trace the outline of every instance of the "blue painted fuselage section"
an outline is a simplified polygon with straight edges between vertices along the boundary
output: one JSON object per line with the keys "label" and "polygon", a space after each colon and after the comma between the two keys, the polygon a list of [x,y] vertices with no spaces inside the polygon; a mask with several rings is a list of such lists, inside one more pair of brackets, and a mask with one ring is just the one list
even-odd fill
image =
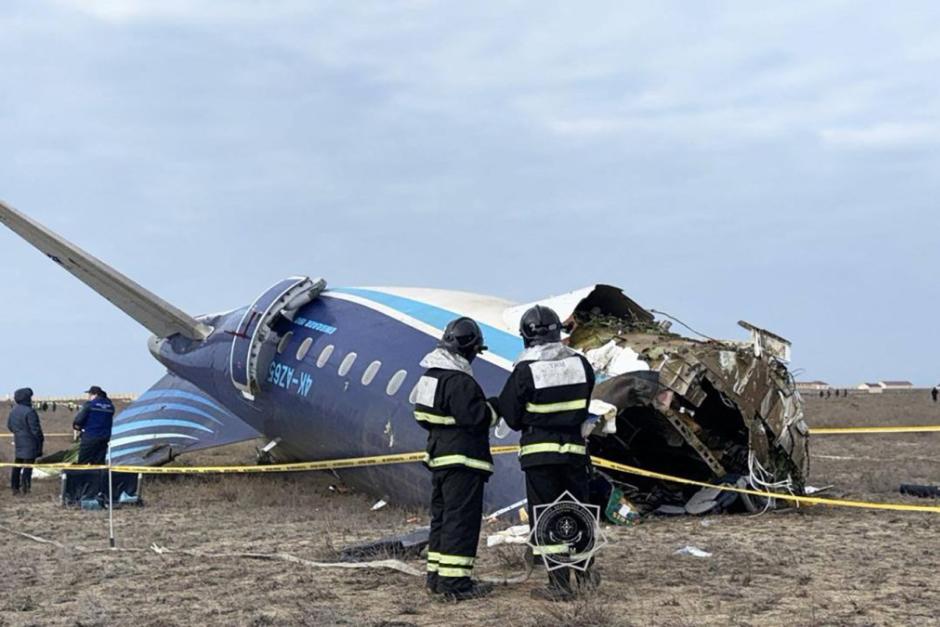
{"label": "blue painted fuselage section", "polygon": [[[232,384],[229,364],[231,343],[246,309],[228,313],[209,322],[216,330],[207,341],[195,345],[182,338],[171,338],[160,349],[159,358],[174,374],[191,382],[268,439],[281,439],[274,451],[284,460],[312,460],[383,455],[424,450],[428,433],[415,422],[410,394],[424,370],[418,363],[437,344],[439,332],[431,333],[462,313],[443,310],[420,302],[376,292],[349,289],[325,293],[301,309],[291,322],[283,318],[276,329],[277,338],[262,349],[259,376],[260,390],[252,401],[245,398]],[[403,505],[425,505],[430,494],[430,472],[422,465],[413,463],[338,471],[344,480],[361,490]],[[486,509],[487,513],[524,500],[524,479],[514,454],[495,457],[496,470],[486,486]],[[473,364],[475,376],[488,396],[498,394],[508,375],[507,369],[479,358]],[[511,362],[523,347],[519,337],[484,325],[486,340],[494,352]],[[515,433],[503,440],[492,439],[494,445],[517,444],[518,438]],[[342,298],[345,294],[355,296],[356,302]]]}

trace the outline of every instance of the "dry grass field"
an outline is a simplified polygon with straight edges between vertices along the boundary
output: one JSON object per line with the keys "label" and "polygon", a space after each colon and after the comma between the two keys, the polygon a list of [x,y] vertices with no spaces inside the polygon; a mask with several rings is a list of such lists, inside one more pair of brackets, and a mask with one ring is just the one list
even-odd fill
{"label": "dry grass field", "polygon": [[[530,600],[528,591],[543,582],[540,572],[526,583],[502,587],[485,600],[452,605],[433,601],[424,593],[422,579],[391,571],[318,569],[302,564],[229,556],[225,553],[289,554],[309,560],[334,560],[343,545],[410,528],[425,518],[422,512],[389,507],[372,513],[372,500],[364,495],[328,489],[337,480],[326,473],[275,476],[156,478],[145,484],[146,507],[116,511],[117,544],[124,549],[146,549],[152,545],[198,552],[200,556],[148,551],[107,551],[107,513],[66,510],[57,505],[58,481],[37,481],[32,497],[12,499],[7,489],[0,491],[0,525],[60,542],[63,547],[41,544],[0,530],[0,625],[500,625],[940,625],[940,515],[816,507],[768,514],[646,520],[633,528],[608,528],[612,543],[598,558],[604,582],[599,592],[573,604],[555,605]],[[940,483],[940,434],[814,437],[811,484],[833,486],[830,496],[886,501],[940,504],[897,495],[900,482]],[[807,400],[811,425],[940,424],[940,409],[923,391]],[[483,576],[510,576],[523,572],[521,549],[482,549],[479,570]],[[188,462],[238,463],[252,461],[253,445],[243,444],[204,453]],[[714,554],[709,558],[679,556],[675,551],[690,543]],[[42,415],[47,431],[63,430],[68,417]],[[0,459],[10,460],[9,440],[0,440]]]}

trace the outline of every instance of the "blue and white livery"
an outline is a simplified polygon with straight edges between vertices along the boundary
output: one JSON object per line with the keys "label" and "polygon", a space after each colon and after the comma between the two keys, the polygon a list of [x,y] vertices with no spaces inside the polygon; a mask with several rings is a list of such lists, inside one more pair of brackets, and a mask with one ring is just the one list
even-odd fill
{"label": "blue and white livery", "polygon": [[[380,455],[424,450],[426,433],[416,425],[412,413],[413,393],[422,372],[419,362],[436,344],[447,322],[459,316],[470,316],[479,322],[490,350],[474,362],[474,373],[487,395],[497,395],[523,345],[516,331],[523,306],[492,297],[456,291],[396,288],[327,288],[325,281],[293,276],[270,287],[251,305],[227,313],[193,318],[6,204],[0,203],[0,221],[154,333],[148,344],[152,355],[167,367],[168,374],[116,418],[111,443],[112,461],[119,464],[162,464],[185,452],[261,437],[272,443],[267,448],[279,462]],[[363,490],[403,504],[423,504],[429,491],[429,475],[421,465],[413,464],[340,471],[346,481]],[[491,512],[522,504],[525,484],[516,457],[503,455],[495,459],[495,472],[487,487],[486,508]],[[591,288],[564,296],[551,304],[570,310],[591,292]],[[518,435],[513,434],[493,444],[516,444]]]}

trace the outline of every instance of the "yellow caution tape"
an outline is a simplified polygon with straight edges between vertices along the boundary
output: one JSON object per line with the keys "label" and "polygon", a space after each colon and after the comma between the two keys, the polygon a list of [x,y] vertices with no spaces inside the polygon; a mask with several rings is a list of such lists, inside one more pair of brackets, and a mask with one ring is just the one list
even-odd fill
{"label": "yellow caution tape", "polygon": [[424,460],[425,452],[390,455],[280,464],[244,466],[211,466],[189,467],[149,466],[120,466],[67,464],[63,463],[49,464],[30,464],[0,463],[0,467],[27,467],[46,470],[105,470],[110,469],[114,472],[155,475],[161,474],[172,475],[199,474],[248,474],[315,471],[342,469],[360,467],[419,462]]}
{"label": "yellow caution tape", "polygon": [[[73,433],[71,432],[69,433],[44,433],[44,437],[73,437]],[[12,438],[15,436],[12,434],[0,434],[0,438]]]}
{"label": "yellow caution tape", "polygon": [[728,485],[717,485],[673,476],[646,470],[596,457],[591,457],[595,466],[644,477],[706,488],[712,488],[745,494],[794,502],[798,504],[808,504],[897,511],[910,511],[936,513],[940,513],[940,506],[911,505],[896,503],[883,503],[838,499],[830,499],[818,497],[773,493],[755,490]]}
{"label": "yellow caution tape", "polygon": [[[208,466],[192,467],[178,466],[84,465],[65,463],[26,464],[22,463],[0,463],[0,468],[11,467],[26,467],[45,470],[106,470],[110,468],[113,472],[156,475],[160,474],[173,475],[200,474],[253,474],[334,470],[360,467],[388,465],[404,463],[424,462],[425,452],[415,452],[377,456],[265,465],[239,466]],[[495,455],[519,452],[518,445],[492,447],[491,452]]]}
{"label": "yellow caution tape", "polygon": [[[50,470],[105,470],[109,468],[114,472],[156,475],[193,474],[249,474],[332,470],[419,462],[424,460],[425,452],[417,452],[378,456],[280,464],[247,466],[162,467],[146,466],[122,466],[59,464],[30,464],[0,463],[0,467],[27,467]],[[940,513],[940,506],[914,505],[895,503],[884,503],[793,495],[761,491],[724,484],[718,485],[655,472],[593,456],[592,461],[595,466],[629,474],[676,483],[739,493],[805,504],[880,510]],[[494,455],[518,452],[518,446],[501,446],[490,449]]]}
{"label": "yellow caution tape", "polygon": [[[179,466],[85,465],[65,463],[26,464],[22,463],[0,463],[0,468],[15,467],[48,470],[106,470],[110,468],[113,472],[155,475],[161,474],[172,475],[203,474],[253,474],[334,470],[361,467],[423,462],[426,456],[425,452],[415,452],[377,456],[265,465],[239,466],[207,466],[193,467]],[[518,446],[492,447],[491,452],[495,455],[518,452]]]}
{"label": "yellow caution tape", "polygon": [[830,435],[853,434],[892,433],[911,433],[934,432],[940,432],[940,425],[925,425],[921,426],[884,426],[862,427],[838,427],[810,428],[810,435]]}
{"label": "yellow caution tape", "polygon": [[[857,427],[816,427],[809,430],[811,435],[861,434],[870,433],[908,433],[931,432],[940,432],[940,425],[924,425],[918,426],[879,426]],[[44,433],[45,437],[73,437],[73,432],[68,433]],[[0,438],[13,438],[13,434],[0,434]]]}

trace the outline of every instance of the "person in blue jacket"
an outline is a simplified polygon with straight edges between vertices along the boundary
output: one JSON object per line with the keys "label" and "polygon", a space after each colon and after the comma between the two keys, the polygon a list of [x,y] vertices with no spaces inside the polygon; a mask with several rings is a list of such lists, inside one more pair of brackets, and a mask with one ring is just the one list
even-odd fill
{"label": "person in blue jacket", "polygon": [[[16,463],[33,464],[43,453],[44,437],[38,415],[32,406],[33,391],[28,388],[18,389],[14,394],[15,405],[9,415],[7,425],[8,430],[13,433],[15,450],[14,455]],[[31,488],[32,467],[12,467],[11,486],[14,495],[29,493]]]}
{"label": "person in blue jacket", "polygon": [[73,421],[73,429],[81,432],[81,439],[78,460],[78,464],[101,465],[105,464],[115,410],[114,406],[104,390],[97,386],[93,386],[85,393],[89,394],[89,400],[84,403]]}

